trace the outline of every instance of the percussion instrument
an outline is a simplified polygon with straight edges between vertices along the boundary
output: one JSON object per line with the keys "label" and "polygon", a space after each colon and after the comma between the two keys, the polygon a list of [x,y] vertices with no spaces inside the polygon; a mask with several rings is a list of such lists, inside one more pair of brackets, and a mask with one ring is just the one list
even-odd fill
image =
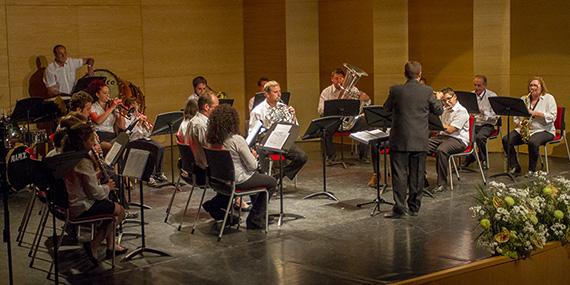
{"label": "percussion instrument", "polygon": [[17,144],[14,148],[10,149],[6,157],[6,165],[7,179],[9,184],[12,188],[16,190],[20,190],[32,183],[31,166],[31,162],[29,150],[27,146],[22,144]]}

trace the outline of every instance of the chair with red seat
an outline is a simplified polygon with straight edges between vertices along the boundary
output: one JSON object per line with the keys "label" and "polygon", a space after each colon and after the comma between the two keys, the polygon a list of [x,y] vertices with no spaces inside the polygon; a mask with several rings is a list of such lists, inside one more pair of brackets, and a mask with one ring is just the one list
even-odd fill
{"label": "chair with red seat", "polygon": [[544,144],[544,149],[545,161],[546,171],[548,174],[549,170],[548,157],[547,146],[553,144],[558,144],[564,142],[566,148],[569,161],[570,161],[570,150],[567,142],[565,130],[565,119],[564,121],[565,113],[565,107],[557,107],[557,116],[554,123],[555,129],[555,136],[553,140],[549,141]]}
{"label": "chair with red seat", "polygon": [[[266,193],[265,233],[267,233],[268,225],[268,209],[269,193],[267,188],[242,189],[236,188],[235,177],[235,171],[232,158],[230,152],[227,150],[219,148],[210,148],[208,149],[204,149],[210,172],[209,173],[209,186],[217,192],[224,195],[230,196],[225,212],[224,218],[222,224],[218,237],[218,241],[221,240],[228,218],[230,212],[235,198],[238,197],[264,192]],[[241,215],[241,209],[240,207],[239,216]],[[239,219],[237,224],[239,230]]]}
{"label": "chair with red seat", "polygon": [[450,155],[448,162],[449,168],[449,177],[450,189],[453,190],[453,178],[452,165],[455,170],[458,180],[460,180],[460,178],[457,166],[455,162],[455,157],[469,156],[473,154],[475,155],[484,184],[486,184],[486,180],[478,153],[478,148],[475,142],[475,118],[472,116],[470,116],[469,121],[469,143],[465,150],[459,153]]}
{"label": "chair with red seat", "polygon": [[[271,153],[273,154],[269,154],[268,159],[269,157],[269,164],[268,171],[267,175],[271,176],[272,174],[273,163],[276,161],[279,162],[280,160],[282,161],[279,163],[284,163],[286,159],[284,156],[277,153]],[[294,181],[295,189],[297,186],[297,179],[298,173],[293,180]]]}
{"label": "chair with red seat", "polygon": [[488,141],[494,139],[503,137],[502,132],[502,119],[500,116],[495,126],[495,129],[491,132],[490,136],[486,139],[485,143],[487,147],[485,148],[486,152],[485,155],[486,159],[484,163],[484,167],[485,169],[489,169],[489,160]]}

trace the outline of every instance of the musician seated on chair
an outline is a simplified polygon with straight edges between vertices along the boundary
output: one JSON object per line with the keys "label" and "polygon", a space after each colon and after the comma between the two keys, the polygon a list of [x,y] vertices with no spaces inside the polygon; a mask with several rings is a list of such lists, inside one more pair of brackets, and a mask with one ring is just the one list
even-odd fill
{"label": "musician seated on chair", "polygon": [[110,99],[110,91],[108,86],[101,80],[95,80],[90,82],[88,89],[90,94],[95,95],[95,101],[92,106],[92,110],[90,116],[91,121],[95,124],[95,128],[100,140],[108,142],[113,140],[117,135],[118,131],[125,130],[126,126],[124,117],[119,114],[117,108],[122,102],[119,98]]}
{"label": "musician seated on chair", "polygon": [[[264,89],[264,85],[270,80],[266,77],[262,77],[257,81],[257,85],[258,89],[257,92],[264,92],[263,87]],[[255,96],[252,96],[249,101],[248,104],[248,108],[250,114],[253,109],[253,105],[255,100]]]}
{"label": "musician seated on chair", "polygon": [[188,128],[190,120],[195,116],[198,111],[198,105],[197,100],[188,100],[185,107],[183,112],[184,114],[183,120],[181,123],[176,135],[178,144],[179,143],[181,143],[186,145],[190,145],[190,137],[185,134],[188,132]]}
{"label": "musician seated on chair", "polygon": [[153,157],[155,162],[154,164],[155,168],[151,177],[149,178],[148,185],[154,187],[158,185],[158,182],[165,182],[168,180],[163,171],[164,146],[150,138],[152,128],[152,124],[148,120],[146,116],[140,112],[140,106],[134,97],[126,99],[124,103],[125,109],[132,110],[131,114],[125,118],[125,125],[128,126],[127,133],[129,136],[129,142],[126,148],[132,148],[148,150],[152,159]]}
{"label": "musician seated on chair", "polygon": [[192,100],[197,101],[199,97],[205,94],[208,90],[208,84],[206,79],[202,76],[197,76],[192,80],[193,88],[193,93],[188,97],[187,101]]}
{"label": "musician seated on chair", "polygon": [[537,171],[537,161],[539,157],[539,147],[549,141],[554,140],[555,130],[554,122],[557,116],[557,105],[553,95],[549,94],[544,81],[542,77],[534,77],[529,83],[528,87],[529,93],[521,98],[525,103],[531,116],[530,118],[514,117],[515,129],[502,139],[503,147],[505,154],[509,153],[508,149],[510,146],[509,164],[511,169],[507,170],[512,174],[520,174],[521,168],[519,164],[514,146],[524,144],[528,144],[529,160],[529,171],[533,172]]}
{"label": "musician seated on chair", "polygon": [[[281,102],[281,89],[279,83],[275,81],[270,81],[265,84],[264,89],[266,99],[255,107],[250,114],[249,129],[248,133],[253,132],[256,122],[261,121],[264,128],[269,129],[274,123],[284,122],[294,124],[298,124],[295,114],[295,110],[292,106],[288,106]],[[302,168],[308,160],[307,154],[294,143],[289,150],[283,155],[288,162],[283,168],[283,176],[292,180]],[[269,167],[268,154],[266,151],[259,150],[261,170],[267,173]],[[277,174],[273,177],[277,177],[278,173]]]}
{"label": "musician seated on chair", "polygon": [[[269,191],[270,197],[275,191],[276,185],[276,181],[273,177],[257,172],[257,154],[255,150],[251,150],[245,140],[239,133],[239,117],[237,111],[232,107],[228,105],[220,105],[211,113],[207,133],[207,140],[210,145],[215,146],[222,146],[230,152],[234,166],[236,189],[247,190],[259,188],[265,188]],[[250,196],[252,203],[252,207],[247,218],[246,223],[248,229],[265,229],[266,198],[264,191]],[[203,204],[204,209],[216,220],[224,219],[224,210],[228,203],[229,196],[218,194],[213,199]]]}
{"label": "musician seated on chair", "polygon": [[469,115],[467,109],[460,104],[454,91],[450,88],[446,88],[441,91],[443,93],[442,100],[444,107],[443,113],[440,117],[444,128],[438,135],[429,139],[428,150],[429,153],[435,153],[436,157],[437,179],[437,185],[433,192],[436,193],[446,190],[448,174],[448,160],[450,155],[463,152],[469,144]]}
{"label": "musician seated on chair", "polygon": [[[349,92],[345,92],[341,99],[340,97],[343,83],[345,78],[345,72],[342,68],[337,68],[331,72],[331,85],[322,90],[319,100],[317,112],[322,116],[324,115],[324,102],[328,100],[343,99],[349,99],[360,100],[362,112],[362,106],[369,105],[371,101],[368,95],[354,87]],[[335,152],[335,147],[333,143],[333,133],[326,135],[324,142],[327,151],[326,155],[328,160],[334,160]],[[353,127],[344,131],[356,132],[368,129],[365,118],[358,118]],[[358,151],[359,159],[362,160],[366,159],[367,145],[359,143]]]}
{"label": "musician seated on chair", "polygon": [[[115,183],[112,179],[105,184],[100,184],[97,175],[98,163],[95,159],[89,158],[83,158],[79,162],[64,178],[69,200],[69,211],[72,218],[86,218],[100,215],[113,214],[116,219],[116,224],[120,224],[125,216],[125,210],[121,205],[108,199],[109,192],[116,190]],[[95,143],[95,133],[90,125],[86,123],[78,123],[64,130],[66,133],[61,142],[63,148],[63,152],[70,152],[86,150],[91,150]],[[98,263],[97,255],[99,246],[103,240],[106,240],[106,252],[107,256],[112,256],[113,235],[112,223],[108,222],[104,222],[99,227],[92,241],[83,245],[90,259],[94,264]],[[126,253],[127,249],[117,244],[115,246],[116,254],[121,254]]]}
{"label": "musician seated on chair", "polygon": [[71,94],[76,80],[76,71],[84,65],[88,64],[88,73],[92,75],[93,71],[94,58],[72,58],[67,56],[66,46],[60,45],[56,45],[53,49],[53,53],[55,58],[53,62],[49,64],[45,70],[43,82],[46,86],[48,94],[51,97],[61,94]]}
{"label": "musician seated on chair", "polygon": [[[494,112],[489,102],[489,97],[495,97],[498,95],[487,88],[487,77],[483,75],[475,75],[473,79],[474,91],[477,97],[478,106],[480,113],[475,116],[476,121],[475,124],[475,139],[478,149],[478,155],[482,163],[487,160],[486,153],[486,144],[487,140],[495,129],[499,117]],[[467,168],[470,164],[476,160],[475,154],[467,156],[462,166],[462,167]]]}

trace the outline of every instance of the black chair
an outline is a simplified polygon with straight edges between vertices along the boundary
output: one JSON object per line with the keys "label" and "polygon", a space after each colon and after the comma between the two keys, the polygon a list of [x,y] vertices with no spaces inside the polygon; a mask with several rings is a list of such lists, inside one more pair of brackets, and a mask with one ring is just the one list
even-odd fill
{"label": "black chair", "polygon": [[[226,223],[235,198],[247,195],[250,195],[262,192],[266,193],[265,233],[267,233],[268,225],[268,209],[269,193],[266,188],[244,189],[237,189],[235,182],[235,171],[230,151],[219,148],[212,148],[210,149],[204,149],[209,168],[209,186],[217,192],[224,195],[230,196],[220,231],[218,237],[218,241],[221,240]],[[239,230],[239,219],[237,225]],[[241,216],[241,207],[239,213]],[[200,208],[202,203],[201,202],[199,206]]]}

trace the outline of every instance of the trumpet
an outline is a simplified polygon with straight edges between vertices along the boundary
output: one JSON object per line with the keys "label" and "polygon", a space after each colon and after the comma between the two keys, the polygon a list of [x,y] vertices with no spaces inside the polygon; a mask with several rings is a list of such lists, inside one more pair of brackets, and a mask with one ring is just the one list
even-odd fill
{"label": "trumpet", "polygon": [[120,115],[127,119],[131,119],[136,110],[134,107],[128,108],[126,107],[122,104],[118,104],[117,106],[119,115]]}

